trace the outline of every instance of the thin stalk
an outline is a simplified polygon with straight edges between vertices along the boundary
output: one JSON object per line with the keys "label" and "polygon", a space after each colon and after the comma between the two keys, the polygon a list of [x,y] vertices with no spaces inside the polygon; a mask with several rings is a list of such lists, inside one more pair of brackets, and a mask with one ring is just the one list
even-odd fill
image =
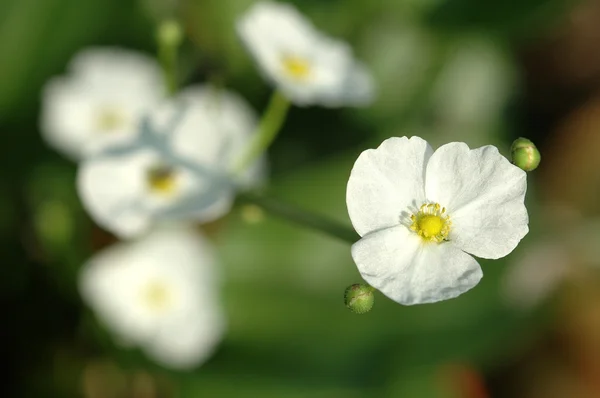
{"label": "thin stalk", "polygon": [[344,225],[320,215],[306,211],[280,201],[255,194],[246,192],[239,195],[238,200],[242,203],[253,204],[261,208],[268,213],[296,224],[328,235],[352,244],[359,240],[360,236],[350,227]]}
{"label": "thin stalk", "polygon": [[260,122],[256,133],[246,151],[236,164],[233,171],[236,175],[242,172],[259,156],[268,149],[277,136],[285,120],[291,104],[287,98],[278,91],[275,91],[272,96],[265,112]]}
{"label": "thin stalk", "polygon": [[174,95],[178,89],[178,52],[183,36],[179,23],[175,20],[164,20],[158,27],[157,33],[158,55],[161,65],[166,90],[168,95]]}

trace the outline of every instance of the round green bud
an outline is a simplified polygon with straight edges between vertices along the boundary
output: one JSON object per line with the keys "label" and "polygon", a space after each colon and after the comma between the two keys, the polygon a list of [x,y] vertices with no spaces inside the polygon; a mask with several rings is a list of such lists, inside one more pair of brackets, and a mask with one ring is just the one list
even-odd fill
{"label": "round green bud", "polygon": [[158,41],[164,45],[166,45],[169,47],[178,46],[181,42],[183,38],[183,34],[181,26],[175,19],[169,19],[164,21],[159,25],[157,34],[158,36]]}
{"label": "round green bud", "polygon": [[354,284],[346,288],[344,298],[346,307],[356,314],[362,314],[370,311],[373,306],[374,300],[373,288],[370,286],[362,284]]}
{"label": "round green bud", "polygon": [[511,147],[511,155],[513,164],[525,171],[531,171],[537,168],[541,159],[540,153],[535,145],[530,140],[521,137],[514,141]]}

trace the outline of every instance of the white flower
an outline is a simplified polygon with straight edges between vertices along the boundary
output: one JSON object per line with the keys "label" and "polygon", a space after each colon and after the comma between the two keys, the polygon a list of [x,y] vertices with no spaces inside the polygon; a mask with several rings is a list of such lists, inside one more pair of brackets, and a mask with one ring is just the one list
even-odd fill
{"label": "white flower", "polygon": [[80,291],[84,300],[95,312],[99,318],[116,336],[118,341],[142,348],[150,357],[168,367],[177,368],[190,368],[201,364],[212,354],[223,335],[225,326],[224,316],[219,304],[217,288],[216,261],[210,244],[199,234],[190,229],[171,227],[155,231],[137,241],[117,244],[101,252],[88,261],[81,270],[79,283]]}
{"label": "white flower", "polygon": [[139,119],[142,113],[159,102],[163,96],[163,84],[159,66],[152,58],[138,53],[116,48],[96,48],[83,51],[76,55],[69,66],[69,72],[67,76],[55,78],[48,82],[44,88],[42,98],[41,132],[49,145],[73,159],[78,160],[92,152],[109,144],[126,140],[136,133]]}
{"label": "white flower", "polygon": [[363,106],[371,102],[374,90],[371,76],[361,64],[354,60],[351,49],[344,43],[333,39],[319,32],[291,5],[272,2],[260,2],[252,7],[238,22],[237,28],[239,35],[258,64],[266,79],[272,82],[293,102],[299,105],[320,104],[333,107],[345,105]]}
{"label": "white flower", "polygon": [[[78,175],[78,191],[86,209],[99,224],[119,236],[127,238],[141,234],[156,223],[164,221],[190,219],[202,222],[211,221],[223,215],[230,209],[234,196],[235,187],[227,173],[246,146],[256,125],[255,118],[247,104],[236,94],[199,86],[187,89],[175,100],[166,102],[151,114],[137,140],[108,148],[81,163]],[[247,186],[257,184],[262,176],[261,160],[247,171],[238,183]]]}
{"label": "white flower", "polygon": [[471,150],[463,143],[448,143],[434,152],[427,142],[418,137],[385,140],[378,148],[364,151],[356,161],[347,186],[347,205],[352,224],[362,238],[352,246],[352,255],[363,278],[373,286],[395,301],[407,305],[440,301],[458,296],[476,285],[482,277],[482,270],[473,256],[494,259],[508,255],[528,231],[528,217],[524,202],[526,187],[526,173],[510,163],[492,145]]}

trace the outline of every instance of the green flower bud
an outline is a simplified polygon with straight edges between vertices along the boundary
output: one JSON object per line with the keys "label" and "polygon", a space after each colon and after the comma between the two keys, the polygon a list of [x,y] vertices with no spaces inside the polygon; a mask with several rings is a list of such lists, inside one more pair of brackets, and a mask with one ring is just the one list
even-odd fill
{"label": "green flower bud", "polygon": [[362,314],[370,311],[373,306],[374,300],[373,288],[370,286],[362,284],[354,284],[346,288],[344,298],[346,307],[356,314]]}
{"label": "green flower bud", "polygon": [[511,147],[511,155],[513,164],[525,171],[531,171],[537,168],[541,159],[540,153],[535,145],[530,140],[521,137],[514,141]]}
{"label": "green flower bud", "polygon": [[158,37],[158,42],[167,47],[172,48],[178,47],[183,38],[183,34],[181,26],[176,20],[170,19],[166,20],[159,25],[157,33]]}

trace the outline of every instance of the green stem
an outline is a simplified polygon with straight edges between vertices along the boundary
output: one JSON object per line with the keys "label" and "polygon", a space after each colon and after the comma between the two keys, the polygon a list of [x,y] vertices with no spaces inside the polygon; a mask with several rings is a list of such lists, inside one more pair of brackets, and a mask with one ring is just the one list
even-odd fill
{"label": "green stem", "polygon": [[275,91],[272,96],[265,112],[260,122],[256,132],[246,151],[236,164],[234,168],[234,173],[238,174],[244,171],[259,156],[269,147],[277,136],[285,120],[291,104],[287,98],[278,91]]}
{"label": "green stem", "polygon": [[238,199],[241,203],[253,204],[273,215],[304,227],[318,231],[347,242],[352,244],[359,240],[360,236],[351,228],[340,224],[335,221],[320,215],[306,211],[278,201],[272,198],[270,198],[247,192],[239,194]]}
{"label": "green stem", "polygon": [[161,62],[165,87],[167,94],[171,96],[175,94],[178,88],[177,79],[177,60],[176,51],[170,46],[162,46],[159,50],[159,57]]}
{"label": "green stem", "polygon": [[178,89],[178,67],[177,60],[178,50],[182,40],[182,33],[181,28],[177,21],[173,20],[164,20],[158,27],[157,33],[158,51],[158,56],[161,64],[165,86],[168,95],[174,95]]}

